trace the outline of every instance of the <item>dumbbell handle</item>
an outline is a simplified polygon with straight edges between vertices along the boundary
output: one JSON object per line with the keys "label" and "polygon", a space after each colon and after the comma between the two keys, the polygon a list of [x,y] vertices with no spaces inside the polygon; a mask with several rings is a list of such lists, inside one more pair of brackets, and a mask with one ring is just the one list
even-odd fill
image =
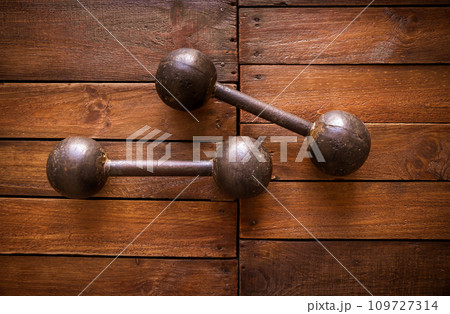
{"label": "dumbbell handle", "polygon": [[[104,166],[106,173],[110,176],[198,176],[212,176],[213,160],[201,161],[174,161],[168,160],[162,163],[155,161],[138,160],[134,161],[120,160],[107,160]],[[152,163],[152,171],[147,170],[148,163]]]}
{"label": "dumbbell handle", "polygon": [[312,123],[306,120],[268,104],[254,98],[239,91],[230,88],[218,82],[215,85],[215,91],[214,96],[218,99],[228,103],[238,108],[249,112],[299,134],[304,136],[308,135],[312,126]]}

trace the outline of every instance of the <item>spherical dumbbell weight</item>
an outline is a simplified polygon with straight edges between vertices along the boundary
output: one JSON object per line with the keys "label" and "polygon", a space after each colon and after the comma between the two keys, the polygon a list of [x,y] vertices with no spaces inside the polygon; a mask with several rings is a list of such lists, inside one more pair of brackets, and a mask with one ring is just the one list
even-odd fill
{"label": "spherical dumbbell weight", "polygon": [[272,172],[272,163],[270,155],[262,145],[258,149],[251,151],[242,137],[237,137],[231,141],[224,141],[222,153],[212,160],[204,161],[165,161],[164,163],[152,162],[152,172],[147,171],[148,161],[144,160],[133,161],[121,160],[109,160],[104,150],[99,143],[92,139],[84,137],[71,137],[65,139],[57,144],[50,154],[47,163],[47,176],[50,183],[57,192],[69,198],[86,198],[94,195],[101,190],[109,176],[213,176],[216,183],[223,192],[235,198],[243,198],[252,197],[262,193],[270,181]]}
{"label": "spherical dumbbell weight", "polygon": [[360,168],[366,160],[370,150],[371,141],[369,132],[364,123],[355,116],[347,112],[341,111],[330,111],[321,116],[313,123],[258,100],[245,94],[227,87],[217,81],[217,75],[215,66],[209,58],[198,50],[186,48],[182,48],[169,53],[161,62],[158,68],[156,76],[157,81],[156,88],[161,99],[169,106],[179,110],[194,110],[205,104],[213,96],[232,105],[256,115],[304,136],[312,136],[324,158],[326,162],[319,162],[315,156],[311,159],[317,167],[326,173],[337,176],[342,176],[350,174]]}

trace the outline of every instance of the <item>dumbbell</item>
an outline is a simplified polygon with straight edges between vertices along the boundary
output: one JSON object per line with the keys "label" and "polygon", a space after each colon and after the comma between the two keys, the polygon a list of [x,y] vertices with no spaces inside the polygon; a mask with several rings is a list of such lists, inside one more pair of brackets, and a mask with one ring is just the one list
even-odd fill
{"label": "dumbbell", "polygon": [[361,167],[367,158],[370,150],[371,142],[369,131],[362,121],[355,116],[345,111],[331,111],[322,115],[313,123],[258,100],[238,91],[227,87],[217,81],[217,74],[215,66],[209,58],[198,50],[187,48],[181,48],[170,53],[162,59],[158,67],[156,75],[156,91],[164,103],[175,109],[192,111],[204,105],[213,96],[238,108],[254,114],[303,136],[312,136],[326,162],[319,162],[317,156],[313,156],[312,161],[319,169],[331,175],[338,176],[348,175]]}
{"label": "dumbbell", "polygon": [[[84,137],[69,137],[58,143],[50,153],[47,162],[47,177],[52,187],[59,193],[69,198],[87,198],[94,195],[101,190],[109,176],[212,176],[221,191],[235,198],[246,198],[255,196],[263,192],[271,179],[272,169],[272,163],[270,155],[262,145],[251,151],[243,137],[235,137],[223,143],[222,153],[212,160],[202,161],[172,161],[168,160],[162,163],[155,161],[138,160],[134,161],[122,160],[109,160],[101,145],[95,140]],[[152,163],[152,172],[147,171],[148,162]]]}

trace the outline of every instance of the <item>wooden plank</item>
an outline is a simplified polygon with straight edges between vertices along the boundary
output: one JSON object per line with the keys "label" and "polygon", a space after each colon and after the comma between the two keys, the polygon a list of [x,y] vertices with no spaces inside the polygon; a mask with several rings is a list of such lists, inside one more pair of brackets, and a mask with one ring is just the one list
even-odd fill
{"label": "wooden plank", "polygon": [[[82,295],[237,295],[237,260],[186,260],[164,259],[128,258],[118,258]],[[111,258],[63,257],[21,256],[0,256],[0,266],[2,270],[2,279],[0,283],[0,295],[78,295],[100,271],[111,262]]]}
{"label": "wooden plank", "polygon": [[[404,63],[448,63],[450,59],[448,52],[450,48],[450,8],[400,7],[370,7],[328,47],[313,63],[317,64]],[[307,64],[314,60],[324,48],[330,44],[361,11],[361,8],[345,8],[240,8],[239,63],[258,64]]]}
{"label": "wooden plank", "polygon": [[[368,0],[283,0],[285,1],[277,0],[239,0],[239,6],[307,6],[361,6],[365,7],[372,1]],[[448,5],[448,0],[386,0],[382,1],[378,0],[372,3],[371,6],[390,5],[440,5],[438,4]]]}
{"label": "wooden plank", "polygon": [[[0,15],[2,30],[0,36],[0,80],[95,81],[153,81],[153,78],[132,56],[75,1],[67,0],[42,1],[17,0],[0,2]],[[230,81],[237,81],[236,6],[230,0],[219,0],[209,1],[207,6],[203,1],[168,1],[162,0],[150,1],[140,0],[128,2],[111,0],[109,1],[83,1],[84,5],[151,73],[155,74],[159,61],[169,52],[180,47],[191,47],[200,49],[212,58],[218,69],[219,80]]]}
{"label": "wooden plank", "polygon": [[[274,105],[294,114],[313,121],[321,114],[331,110],[341,110],[348,111],[356,115],[365,122],[382,122],[407,123],[411,122],[436,123],[450,123],[450,66],[444,65],[374,65],[342,66],[312,65],[304,72],[276,100]],[[276,96],[286,88],[306,66],[279,66],[273,65],[255,66],[241,66],[241,90],[246,93],[270,104]],[[251,114],[241,111],[241,122],[252,122],[256,116]],[[256,122],[267,122],[262,119],[257,119]]]}
{"label": "wooden plank", "polygon": [[[46,166],[48,155],[58,141],[0,141],[0,195],[56,196],[58,195],[49,184],[46,175]],[[174,199],[195,177],[110,177],[104,187],[95,197],[145,198]],[[199,177],[182,195],[181,199],[197,199],[230,200],[230,198],[219,190],[212,177]],[[193,143],[171,143],[171,160],[193,160]],[[126,142],[105,142],[101,143],[110,159],[126,159]],[[160,144],[154,150],[154,158],[156,159],[165,154],[166,144]],[[212,146],[202,144],[201,149],[214,150]],[[146,159],[146,153],[142,156]],[[200,158],[206,158],[203,154]]]}
{"label": "wooden plank", "polygon": [[271,182],[268,188],[273,194],[288,210],[284,209],[268,192],[249,200],[241,199],[240,222],[240,236],[244,238],[270,238],[311,239],[310,235],[305,230],[289,213],[290,212],[316,237],[322,239],[450,239],[450,184],[445,182],[290,182]]}
{"label": "wooden plank", "polygon": [[[356,172],[340,179],[346,180],[450,180],[449,158],[450,154],[450,125],[446,124],[368,124],[371,137],[371,151],[365,164]],[[267,137],[263,144],[272,153],[273,163],[273,178],[277,180],[332,180],[336,178],[320,171],[306,158],[301,161],[296,162],[297,157],[300,152],[306,152],[301,150],[304,138],[292,132],[272,124],[241,124],[241,134],[257,138],[262,135]],[[281,145],[274,136],[297,136],[297,143],[287,143],[287,160],[282,160],[281,155]]]}
{"label": "wooden plank", "polygon": [[122,255],[128,256],[232,257],[236,256],[236,232],[237,214],[236,203],[226,202],[198,202],[176,201],[171,204],[167,201],[94,200],[40,199],[0,198],[1,215],[0,219],[2,227],[0,231],[0,253],[13,253],[105,255],[117,256],[160,212],[167,208]]}
{"label": "wooden plank", "polygon": [[[324,246],[374,295],[448,295],[450,288],[450,266],[448,262],[450,255],[450,242],[352,241],[323,241]],[[283,242],[274,241],[241,241],[240,248],[240,294],[245,295],[369,295],[316,241]]]}
{"label": "wooden plank", "polygon": [[192,140],[192,135],[224,135],[235,134],[236,127],[235,118],[236,109],[213,100],[207,105],[193,113],[200,122],[195,121],[187,112],[175,110],[165,105],[159,98],[156,92],[154,84],[147,83],[127,84],[123,83],[115,84],[85,84],[81,83],[69,84],[60,83],[52,84],[34,83],[30,84],[10,83],[0,84],[0,103],[2,111],[0,115],[0,137],[27,138],[61,138],[77,135],[97,138],[124,139],[146,125],[173,134],[168,140]]}

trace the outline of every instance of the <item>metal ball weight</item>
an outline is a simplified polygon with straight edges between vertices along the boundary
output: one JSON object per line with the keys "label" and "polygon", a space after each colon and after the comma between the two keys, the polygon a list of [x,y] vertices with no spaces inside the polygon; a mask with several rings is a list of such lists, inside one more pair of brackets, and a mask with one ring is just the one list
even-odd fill
{"label": "metal ball weight", "polygon": [[343,111],[331,111],[321,116],[313,123],[258,100],[250,96],[230,88],[218,82],[216,68],[210,59],[198,50],[187,48],[181,48],[170,53],[161,60],[156,75],[156,87],[158,94],[165,104],[179,110],[195,110],[207,103],[209,99],[213,96],[236,107],[254,114],[304,136],[313,136],[326,162],[319,162],[317,156],[313,155],[312,162],[318,168],[328,174],[336,176],[345,176],[359,169],[367,158],[370,151],[371,141],[370,134],[364,123],[354,115]]}
{"label": "metal ball weight", "polygon": [[[222,154],[211,160],[201,161],[173,161],[169,160],[162,163],[152,161],[140,160],[131,161],[125,160],[108,160],[106,153],[99,143],[92,139],[84,137],[70,137],[59,142],[50,153],[47,162],[47,176],[51,185],[58,193],[69,198],[88,198],[99,192],[105,184],[109,176],[212,176],[221,191],[234,198],[245,198],[255,196],[263,192],[270,181],[272,173],[272,163],[270,155],[262,145],[258,147],[257,154],[253,154],[243,137],[236,137],[231,141],[224,141]],[[146,166],[151,162],[153,166],[152,171],[148,171]]]}

